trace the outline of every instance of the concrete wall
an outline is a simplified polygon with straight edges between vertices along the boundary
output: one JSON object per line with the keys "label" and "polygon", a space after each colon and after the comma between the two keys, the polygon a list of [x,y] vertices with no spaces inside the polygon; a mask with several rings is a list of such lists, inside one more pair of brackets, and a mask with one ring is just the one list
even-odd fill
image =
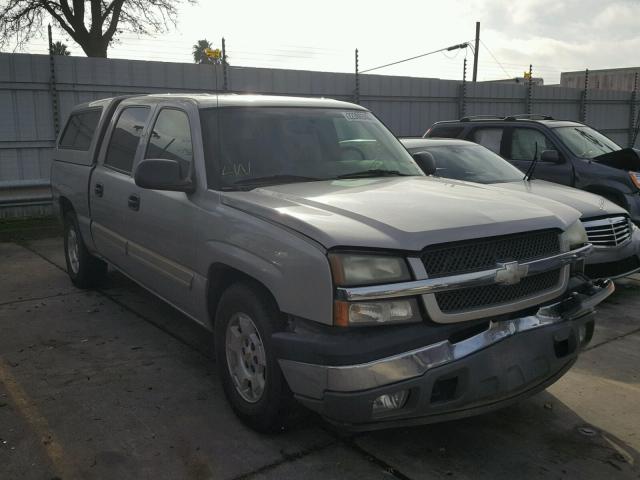
{"label": "concrete wall", "polygon": [[[634,90],[636,75],[640,74],[640,67],[634,68],[609,69],[601,70],[589,70],[589,88],[599,90],[609,90],[630,92]],[[560,86],[574,88],[584,88],[585,71],[577,71],[575,72],[561,72]]]}
{"label": "concrete wall", "polygon": [[[50,156],[55,139],[53,99],[50,80],[51,73],[49,57],[44,55],[10,54],[0,53],[0,217],[42,214],[48,212]],[[211,92],[222,89],[223,82],[221,68],[214,75],[214,67],[205,65],[57,56],[55,60],[56,87],[59,104],[58,118],[62,127],[70,109],[77,103],[127,93],[168,92]],[[360,85],[360,103],[369,108],[398,136],[420,136],[436,121],[458,118],[463,110],[461,81],[378,75],[362,75]],[[355,82],[353,74],[253,68],[230,67],[228,81],[229,91],[308,96],[321,96],[347,100],[353,100]],[[623,146],[628,144],[631,112],[630,93],[622,92],[588,91],[587,122],[602,130]],[[506,115],[526,112],[527,87],[519,85],[480,83],[476,84],[467,83],[464,111],[467,115],[489,114]],[[533,87],[533,112],[549,114],[557,118],[579,120],[582,108],[582,90],[560,87]]]}

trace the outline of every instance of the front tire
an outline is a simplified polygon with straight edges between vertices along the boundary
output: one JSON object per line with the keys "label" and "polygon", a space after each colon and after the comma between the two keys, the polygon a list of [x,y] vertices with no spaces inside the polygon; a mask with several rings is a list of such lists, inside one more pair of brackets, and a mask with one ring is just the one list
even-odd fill
{"label": "front tire", "polygon": [[89,253],[83,241],[80,231],[76,215],[72,212],[67,212],[64,217],[64,246],[67,271],[72,282],[78,287],[84,289],[91,288],[99,285],[105,278],[107,271],[107,264]]}
{"label": "front tire", "polygon": [[223,293],[218,306],[215,319],[215,348],[217,368],[221,378],[226,397],[235,413],[245,424],[260,432],[272,432],[281,430],[288,413],[292,397],[273,352],[271,338],[272,334],[283,328],[283,322],[275,302],[257,286],[240,283],[231,286]]}

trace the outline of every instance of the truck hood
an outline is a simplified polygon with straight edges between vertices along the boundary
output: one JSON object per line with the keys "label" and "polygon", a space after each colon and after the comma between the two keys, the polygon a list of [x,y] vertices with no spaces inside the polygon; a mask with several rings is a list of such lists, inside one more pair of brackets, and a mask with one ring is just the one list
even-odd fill
{"label": "truck hood", "polygon": [[541,198],[532,203],[530,195],[476,184],[425,177],[388,177],[384,178],[337,180],[289,184],[265,187],[243,192],[223,192],[222,203],[286,227],[310,238],[328,248],[340,246],[349,247],[379,248],[418,251],[428,245],[461,240],[551,228],[564,229],[579,218],[579,212],[568,206]]}
{"label": "truck hood", "polygon": [[521,181],[493,184],[493,186],[519,192],[528,193],[556,201],[572,207],[579,211],[583,219],[607,215],[627,215],[626,211],[617,205],[606,199],[598,195],[562,185],[542,180],[534,180],[530,181]]}

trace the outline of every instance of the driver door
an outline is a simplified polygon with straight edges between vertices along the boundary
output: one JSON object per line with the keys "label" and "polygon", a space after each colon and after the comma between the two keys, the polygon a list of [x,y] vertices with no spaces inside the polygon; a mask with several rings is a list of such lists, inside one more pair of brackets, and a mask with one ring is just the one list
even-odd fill
{"label": "driver door", "polygon": [[[571,186],[573,182],[573,173],[571,165],[562,155],[551,139],[543,131],[530,127],[512,127],[507,130],[504,140],[505,145],[503,151],[507,160],[522,171],[527,172],[531,165],[534,158],[538,160],[534,171],[533,178],[546,180],[557,183]],[[547,162],[541,161],[541,155],[544,150],[555,150],[559,152],[561,162]]]}

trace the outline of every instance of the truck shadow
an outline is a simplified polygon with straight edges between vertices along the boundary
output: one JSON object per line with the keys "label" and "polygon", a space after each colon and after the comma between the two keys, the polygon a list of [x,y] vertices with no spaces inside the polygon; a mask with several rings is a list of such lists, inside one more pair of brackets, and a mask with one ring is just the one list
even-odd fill
{"label": "truck shadow", "polygon": [[[476,417],[438,424],[351,435],[336,431],[318,416],[299,407],[295,412],[282,436],[294,436],[310,427],[322,429],[341,441],[381,461],[411,478],[440,477],[487,478],[513,478],[516,471],[519,478],[548,477],[563,478],[600,478],[613,474],[620,478],[638,478],[640,457],[637,451],[610,433],[586,422],[556,396],[546,391],[517,405],[495,412]],[[193,322],[167,304],[156,300],[154,296],[119,273],[111,272],[107,283],[101,290],[105,295],[158,327],[208,358],[207,364],[213,369],[212,335],[209,331]]]}

